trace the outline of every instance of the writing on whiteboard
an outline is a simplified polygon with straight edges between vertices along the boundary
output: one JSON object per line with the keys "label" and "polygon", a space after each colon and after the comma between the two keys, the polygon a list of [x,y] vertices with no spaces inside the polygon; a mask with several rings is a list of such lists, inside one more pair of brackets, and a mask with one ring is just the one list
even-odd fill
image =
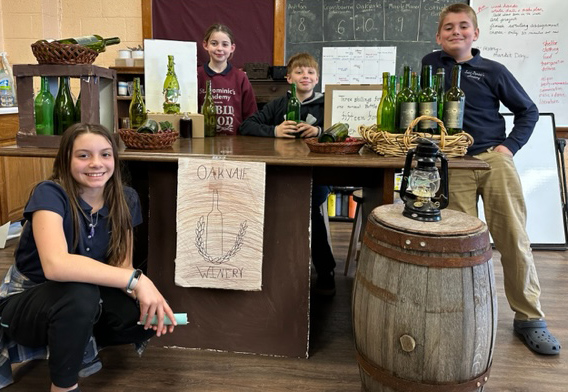
{"label": "writing on whiteboard", "polygon": [[566,48],[567,27],[565,23],[567,13],[552,0],[519,0],[515,2],[506,2],[491,0],[478,0],[476,4],[480,29],[478,44],[483,56],[503,63],[516,77],[538,107],[540,112],[554,112],[559,126],[568,126],[568,112],[564,109],[568,103],[568,52]]}

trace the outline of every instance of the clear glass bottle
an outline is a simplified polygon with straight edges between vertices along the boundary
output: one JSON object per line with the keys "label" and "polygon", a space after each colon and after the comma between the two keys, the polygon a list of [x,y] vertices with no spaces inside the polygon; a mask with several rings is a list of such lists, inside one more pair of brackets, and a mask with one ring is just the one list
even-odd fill
{"label": "clear glass bottle", "polygon": [[41,135],[54,135],[54,98],[49,89],[49,78],[44,76],[41,79],[41,87],[34,101],[35,124],[36,130],[36,134]]}
{"label": "clear glass bottle", "polygon": [[449,135],[452,135],[463,131],[463,121],[465,106],[465,94],[460,87],[461,65],[455,64],[452,70],[452,85],[445,94],[444,113],[444,124]]}
{"label": "clear glass bottle", "polygon": [[145,122],[147,118],[147,114],[145,105],[144,100],[142,97],[140,86],[140,78],[133,78],[133,94],[129,108],[129,114],[130,122],[132,129],[137,129]]}
{"label": "clear glass bottle", "polygon": [[216,112],[216,108],[215,104],[213,100],[212,91],[211,80],[206,80],[206,93],[203,104],[201,110],[204,117],[204,131],[205,137],[214,137],[216,134],[217,119]]}
{"label": "clear glass bottle", "polygon": [[[424,116],[437,117],[437,93],[432,84],[432,65],[424,65],[422,69],[422,88],[418,95],[419,116]],[[437,122],[430,120],[421,120],[419,124],[419,131],[433,134],[437,132]]]}
{"label": "clear glass bottle", "polygon": [[180,112],[180,102],[179,104],[180,88],[179,83],[177,77],[175,73],[174,64],[174,55],[168,55],[168,65],[167,72],[163,87],[164,101],[163,105],[164,113],[169,114],[175,114]]}
{"label": "clear glass bottle", "polygon": [[9,75],[7,71],[2,67],[0,70],[0,107],[11,107],[15,106],[15,100],[12,88],[11,80]]}
{"label": "clear glass bottle", "polygon": [[69,78],[68,76],[59,76],[59,89],[54,104],[54,135],[62,135],[66,129],[75,123],[75,107],[72,96],[70,91]]}
{"label": "clear glass bottle", "polygon": [[415,119],[418,112],[417,103],[417,98],[415,93],[411,87],[411,66],[404,66],[403,78],[401,88],[397,95],[397,111],[398,115],[397,129],[397,133],[404,133],[412,121]]}

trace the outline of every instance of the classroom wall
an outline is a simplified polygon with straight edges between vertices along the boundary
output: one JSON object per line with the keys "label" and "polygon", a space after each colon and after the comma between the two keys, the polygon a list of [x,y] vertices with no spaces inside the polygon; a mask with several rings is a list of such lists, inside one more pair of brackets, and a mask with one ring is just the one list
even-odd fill
{"label": "classroom wall", "polygon": [[117,36],[121,38],[121,44],[109,47],[106,52],[99,55],[94,64],[104,67],[114,66],[114,60],[117,56],[117,49],[135,46],[143,43],[142,32],[142,19],[141,6],[142,0],[0,0],[0,51],[7,51],[10,64],[35,64],[36,60],[31,51],[30,45],[37,40],[44,38],[62,38],[85,35],[98,34],[104,37]]}

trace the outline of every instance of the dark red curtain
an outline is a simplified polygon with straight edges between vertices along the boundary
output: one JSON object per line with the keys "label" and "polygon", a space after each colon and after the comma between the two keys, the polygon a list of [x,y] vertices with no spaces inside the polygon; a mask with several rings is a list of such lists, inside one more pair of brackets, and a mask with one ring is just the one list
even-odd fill
{"label": "dark red curtain", "polygon": [[152,0],[152,16],[153,38],[197,42],[198,66],[210,59],[201,44],[206,30],[212,23],[221,23],[227,25],[233,32],[236,45],[236,49],[231,63],[241,69],[245,63],[255,62],[272,64],[273,46],[274,4],[273,0]]}

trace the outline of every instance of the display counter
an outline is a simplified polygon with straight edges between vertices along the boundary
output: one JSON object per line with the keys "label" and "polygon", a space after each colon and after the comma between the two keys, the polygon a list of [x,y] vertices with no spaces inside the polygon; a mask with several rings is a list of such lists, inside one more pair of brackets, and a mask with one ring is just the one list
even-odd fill
{"label": "display counter", "polygon": [[[242,136],[178,140],[171,149],[155,151],[121,149],[120,156],[129,170],[133,185],[140,194],[145,216],[145,225],[137,233],[138,258],[144,258],[147,249],[147,273],[167,299],[174,312],[188,312],[189,325],[177,327],[173,334],[152,340],[152,344],[295,357],[309,357],[310,253],[310,208],[312,183],[339,186],[350,185],[363,187],[365,196],[364,217],[377,205],[393,202],[394,172],[404,166],[404,158],[385,158],[365,148],[357,154],[341,155],[311,153],[302,139],[282,139]],[[176,216],[177,160],[184,158],[220,159],[266,163],[265,218],[261,291],[244,291],[179,287],[174,284],[174,274],[176,251]],[[0,156],[55,157],[56,149],[0,147]],[[463,169],[488,169],[487,164],[473,157],[448,159],[450,168]]]}

